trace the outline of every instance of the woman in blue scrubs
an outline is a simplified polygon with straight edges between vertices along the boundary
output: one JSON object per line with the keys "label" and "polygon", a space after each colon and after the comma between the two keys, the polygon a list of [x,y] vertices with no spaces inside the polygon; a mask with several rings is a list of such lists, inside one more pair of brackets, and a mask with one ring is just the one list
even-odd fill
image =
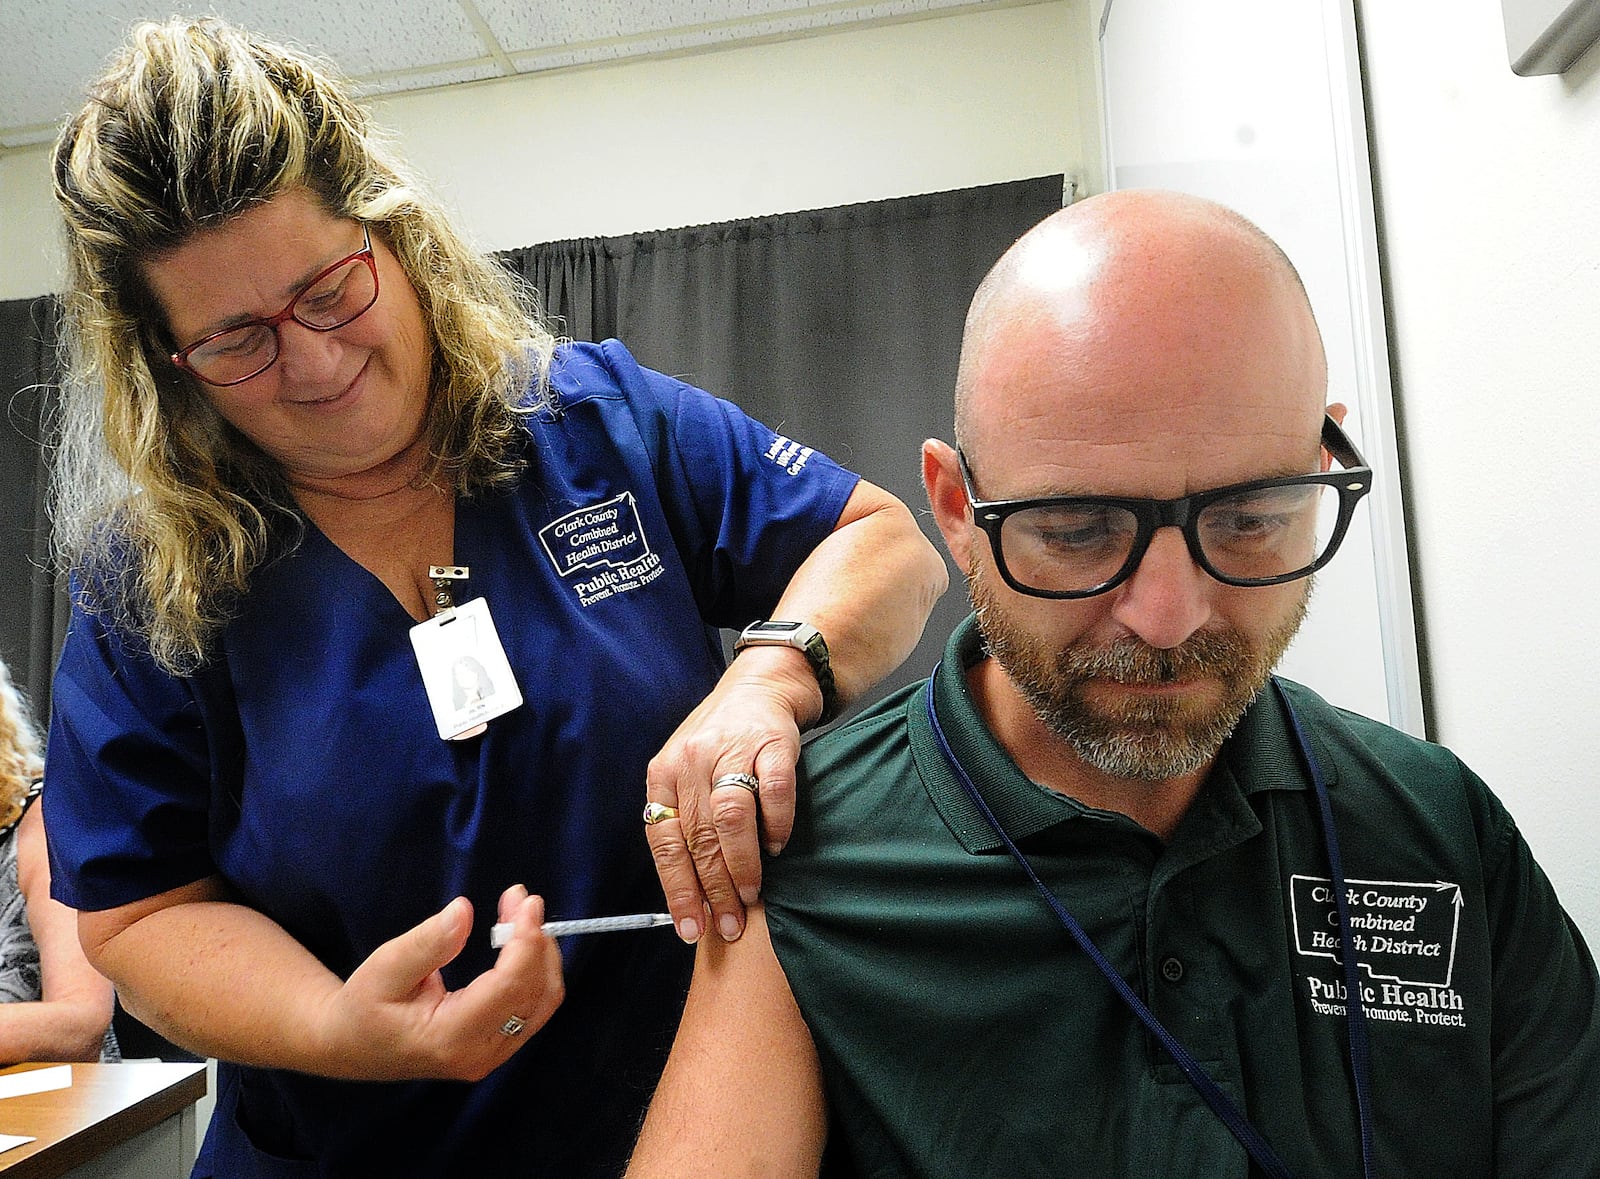
{"label": "woman in blue scrubs", "polygon": [[[208,19],[141,26],[56,143],[55,181],[71,244],[58,541],[72,564],[74,613],[55,682],[46,808],[59,898],[79,911],[83,945],[135,1013],[175,1042],[221,1061],[217,1107],[197,1175],[616,1174],[670,1044],[695,939],[737,936],[759,880],[759,848],[787,838],[799,735],[905,658],[946,575],[900,502],[699,390],[641,367],[619,342],[558,345],[524,310],[507,278],[464,244],[372,131],[341,85],[301,57]],[[664,888],[677,929],[587,936],[555,945],[542,921],[658,910]],[[759,641],[724,666],[719,633],[755,620],[794,621],[805,642]],[[456,669],[470,659],[494,690],[458,695]],[[493,922],[510,926],[503,949],[489,946]]]}

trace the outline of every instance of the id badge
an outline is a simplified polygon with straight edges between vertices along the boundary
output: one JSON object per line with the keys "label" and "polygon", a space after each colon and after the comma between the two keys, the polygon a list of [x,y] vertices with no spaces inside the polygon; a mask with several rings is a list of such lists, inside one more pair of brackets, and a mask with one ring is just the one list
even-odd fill
{"label": "id badge", "polygon": [[464,739],[482,732],[487,722],[518,707],[524,703],[485,600],[479,597],[412,627],[410,636],[440,736],[445,739]]}

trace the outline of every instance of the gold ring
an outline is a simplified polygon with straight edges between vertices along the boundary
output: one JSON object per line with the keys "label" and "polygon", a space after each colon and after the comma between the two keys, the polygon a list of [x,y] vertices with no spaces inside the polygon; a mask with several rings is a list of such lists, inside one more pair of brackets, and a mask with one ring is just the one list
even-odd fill
{"label": "gold ring", "polygon": [[644,809],[642,818],[645,825],[653,825],[665,820],[678,818],[678,808],[654,802],[649,802]]}
{"label": "gold ring", "polygon": [[740,772],[721,775],[712,784],[712,791],[725,786],[738,786],[748,790],[754,794],[759,794],[759,781],[755,774]]}
{"label": "gold ring", "polygon": [[499,1030],[501,1034],[511,1038],[520,1034],[526,1027],[526,1021],[518,1016],[512,1015],[502,1024]]}

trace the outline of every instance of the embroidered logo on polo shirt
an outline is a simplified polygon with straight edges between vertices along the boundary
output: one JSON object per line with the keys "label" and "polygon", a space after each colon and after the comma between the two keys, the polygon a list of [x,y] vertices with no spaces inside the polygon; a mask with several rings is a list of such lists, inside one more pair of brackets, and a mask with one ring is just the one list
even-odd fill
{"label": "embroidered logo on polo shirt", "polygon": [[571,511],[539,530],[540,541],[561,578],[571,580],[580,604],[585,607],[644,586],[662,575],[662,559],[650,549],[632,492],[625,492],[610,499]]}
{"label": "embroidered logo on polo shirt", "polygon": [[773,462],[792,476],[799,474],[814,451],[812,447],[806,447],[784,436],[777,435],[763,457]]}
{"label": "embroidered logo on polo shirt", "polygon": [[[1437,880],[1429,882],[1357,880],[1346,880],[1346,904],[1358,967],[1363,1008],[1370,1019],[1426,1025],[1466,1027],[1463,997],[1452,986],[1461,912],[1465,903],[1459,884]],[[1321,958],[1340,966],[1340,939],[1334,886],[1328,878],[1296,874],[1289,877],[1296,952],[1303,958]],[[1320,1014],[1344,1016],[1349,995],[1340,972],[1329,970],[1322,978],[1308,970],[1302,979],[1312,1009]]]}

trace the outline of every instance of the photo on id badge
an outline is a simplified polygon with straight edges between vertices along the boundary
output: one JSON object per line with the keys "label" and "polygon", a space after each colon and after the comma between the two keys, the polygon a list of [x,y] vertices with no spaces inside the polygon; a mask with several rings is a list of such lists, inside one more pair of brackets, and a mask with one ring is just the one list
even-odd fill
{"label": "photo on id badge", "polygon": [[485,600],[480,597],[414,626],[410,633],[422,678],[440,736],[447,740],[476,735],[487,722],[520,706],[523,701]]}

